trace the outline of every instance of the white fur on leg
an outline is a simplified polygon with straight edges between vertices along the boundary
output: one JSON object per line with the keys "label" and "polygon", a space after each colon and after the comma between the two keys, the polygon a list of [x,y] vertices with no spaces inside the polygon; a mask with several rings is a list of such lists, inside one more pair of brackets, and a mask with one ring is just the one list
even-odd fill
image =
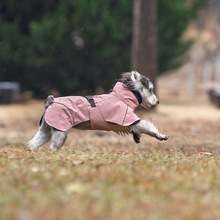
{"label": "white fur on leg", "polygon": [[28,148],[32,150],[34,150],[38,148],[44,144],[50,141],[51,137],[51,127],[48,126],[45,121],[44,118],[43,118],[40,126],[38,131],[35,135],[34,138],[29,141],[27,147]]}
{"label": "white fur on leg", "polygon": [[52,135],[51,142],[52,140],[50,147],[51,150],[57,150],[61,148],[65,141],[67,136],[68,131],[60,131],[52,128]]}
{"label": "white fur on leg", "polygon": [[153,123],[149,121],[143,120],[140,121],[140,122],[132,126],[131,131],[134,133],[139,134],[144,133],[156,138],[159,140],[167,140],[169,137],[166,135],[161,134]]}
{"label": "white fur on leg", "polygon": [[34,138],[29,141],[27,147],[28,148],[32,150],[34,150],[38,148],[44,144],[50,141],[51,135],[50,133],[46,132],[44,132],[41,128],[41,126],[38,131],[34,137]]}

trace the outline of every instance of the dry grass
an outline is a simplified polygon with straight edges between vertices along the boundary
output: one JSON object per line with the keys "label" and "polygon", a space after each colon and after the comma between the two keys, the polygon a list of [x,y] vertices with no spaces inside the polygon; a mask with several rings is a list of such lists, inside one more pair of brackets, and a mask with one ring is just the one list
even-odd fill
{"label": "dry grass", "polygon": [[[158,108],[156,112],[146,113],[140,112],[141,117],[150,119],[165,133],[170,135],[170,139],[166,142],[160,142],[144,135],[141,144],[135,144],[130,136],[120,137],[113,133],[89,131],[84,132],[72,130],[63,148],[57,152],[50,152],[47,145],[35,152],[25,150],[25,143],[36,133],[38,121],[43,111],[42,102],[33,102],[21,105],[1,106],[0,113],[0,220],[32,220],[87,219],[95,220],[104,219],[146,219],[159,220],[168,219],[217,220],[220,216],[220,177],[219,172],[220,160],[220,143],[219,139],[220,123],[220,111],[209,105],[203,100],[197,103],[187,102],[176,104],[172,102],[168,102]],[[210,152],[213,156],[207,156],[200,153],[204,151]]]}

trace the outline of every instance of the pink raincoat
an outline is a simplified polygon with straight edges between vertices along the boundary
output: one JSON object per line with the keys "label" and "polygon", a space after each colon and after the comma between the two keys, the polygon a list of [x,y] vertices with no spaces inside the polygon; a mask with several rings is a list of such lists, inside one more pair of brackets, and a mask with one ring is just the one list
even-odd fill
{"label": "pink raincoat", "polygon": [[135,108],[140,104],[134,94],[121,83],[119,81],[114,87],[112,92],[108,94],[98,95],[93,96],[94,101],[96,106],[92,107],[89,101],[85,97],[79,96],[69,96],[65,97],[55,98],[53,103],[48,107],[45,113],[45,119],[46,123],[55,128],[62,131],[66,131],[75,126],[83,122],[90,121],[92,131],[93,130],[98,130],[117,131],[120,126],[129,126],[140,120],[134,112]]}

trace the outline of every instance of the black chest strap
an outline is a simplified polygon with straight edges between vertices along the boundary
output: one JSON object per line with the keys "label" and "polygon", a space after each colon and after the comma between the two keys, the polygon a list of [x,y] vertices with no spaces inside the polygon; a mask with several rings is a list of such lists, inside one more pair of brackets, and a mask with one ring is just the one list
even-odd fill
{"label": "black chest strap", "polygon": [[88,101],[90,103],[91,107],[96,107],[94,100],[92,95],[88,95],[90,96],[85,96],[85,97]]}

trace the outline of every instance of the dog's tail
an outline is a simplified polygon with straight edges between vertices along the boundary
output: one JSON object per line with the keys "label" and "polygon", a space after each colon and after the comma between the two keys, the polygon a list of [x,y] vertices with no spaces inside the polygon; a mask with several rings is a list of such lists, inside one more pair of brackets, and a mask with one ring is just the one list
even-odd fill
{"label": "dog's tail", "polygon": [[47,109],[54,101],[54,96],[53,95],[49,95],[45,101],[45,109]]}

